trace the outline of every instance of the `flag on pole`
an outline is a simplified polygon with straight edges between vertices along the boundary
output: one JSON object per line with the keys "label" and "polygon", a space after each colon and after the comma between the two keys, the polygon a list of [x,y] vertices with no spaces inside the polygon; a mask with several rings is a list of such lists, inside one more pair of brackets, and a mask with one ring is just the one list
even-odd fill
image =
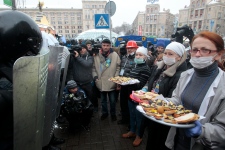
{"label": "flag on pole", "polygon": [[3,0],[4,4],[5,5],[11,7],[12,7],[12,0]]}

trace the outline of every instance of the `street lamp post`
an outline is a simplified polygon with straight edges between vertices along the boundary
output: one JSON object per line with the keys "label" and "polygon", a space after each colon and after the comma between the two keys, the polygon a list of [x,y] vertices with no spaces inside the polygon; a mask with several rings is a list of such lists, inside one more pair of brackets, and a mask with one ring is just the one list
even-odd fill
{"label": "street lamp post", "polygon": [[16,1],[14,0],[12,0],[12,10],[16,10]]}
{"label": "street lamp post", "polygon": [[112,31],[112,26],[111,13],[111,1],[109,0],[109,15],[110,19],[109,17],[110,25],[110,42],[111,40],[112,36],[112,32],[111,29]]}

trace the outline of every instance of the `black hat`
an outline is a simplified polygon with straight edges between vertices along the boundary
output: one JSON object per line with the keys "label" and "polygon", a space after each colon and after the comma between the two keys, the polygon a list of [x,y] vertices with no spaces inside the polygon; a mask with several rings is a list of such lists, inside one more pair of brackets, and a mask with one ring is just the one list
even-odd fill
{"label": "black hat", "polygon": [[81,48],[86,48],[84,49],[88,50],[87,46],[85,44],[81,44]]}
{"label": "black hat", "polygon": [[111,41],[109,39],[105,39],[100,43],[106,43],[111,44]]}
{"label": "black hat", "polygon": [[71,80],[67,82],[67,88],[70,89],[78,87],[77,86],[76,82],[73,80]]}

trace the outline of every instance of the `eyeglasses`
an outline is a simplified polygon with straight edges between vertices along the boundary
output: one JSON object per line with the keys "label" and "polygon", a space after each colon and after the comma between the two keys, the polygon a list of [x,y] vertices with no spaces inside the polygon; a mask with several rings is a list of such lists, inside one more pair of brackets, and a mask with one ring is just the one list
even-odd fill
{"label": "eyeglasses", "polygon": [[203,48],[201,49],[193,48],[195,49],[191,49],[190,52],[194,54],[195,54],[199,51],[200,54],[208,54],[213,53],[218,51],[216,50],[211,50]]}

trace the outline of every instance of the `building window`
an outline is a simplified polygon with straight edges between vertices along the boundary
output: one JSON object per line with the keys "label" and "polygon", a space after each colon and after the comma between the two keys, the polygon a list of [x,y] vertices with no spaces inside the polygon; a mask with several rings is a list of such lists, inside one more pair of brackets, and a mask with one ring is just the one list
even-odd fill
{"label": "building window", "polygon": [[76,31],[74,30],[72,30],[72,33],[76,33]]}
{"label": "building window", "polygon": [[78,33],[82,33],[82,30],[78,30]]}
{"label": "building window", "polygon": [[65,26],[65,29],[69,29],[69,26]]}
{"label": "building window", "polygon": [[82,26],[78,26],[78,29],[82,29]]}
{"label": "building window", "polygon": [[77,15],[77,20],[81,20],[81,15]]}
{"label": "building window", "polygon": [[62,21],[58,21],[58,24],[62,24]]}
{"label": "building window", "polygon": [[65,30],[65,33],[69,33],[69,30]]}
{"label": "building window", "polygon": [[71,26],[71,29],[75,29],[75,26]]}
{"label": "building window", "polygon": [[61,12],[58,12],[57,15],[60,16],[61,16]]}
{"label": "building window", "polygon": [[65,21],[64,24],[69,24],[69,22],[67,21]]}
{"label": "building window", "polygon": [[55,24],[55,21],[51,21],[51,24]]}
{"label": "building window", "polygon": [[58,26],[58,29],[62,29],[62,26]]}
{"label": "building window", "polygon": [[62,18],[60,17],[56,18],[59,20],[62,20]]}
{"label": "building window", "polygon": [[57,31],[60,33],[62,33],[62,30]]}

